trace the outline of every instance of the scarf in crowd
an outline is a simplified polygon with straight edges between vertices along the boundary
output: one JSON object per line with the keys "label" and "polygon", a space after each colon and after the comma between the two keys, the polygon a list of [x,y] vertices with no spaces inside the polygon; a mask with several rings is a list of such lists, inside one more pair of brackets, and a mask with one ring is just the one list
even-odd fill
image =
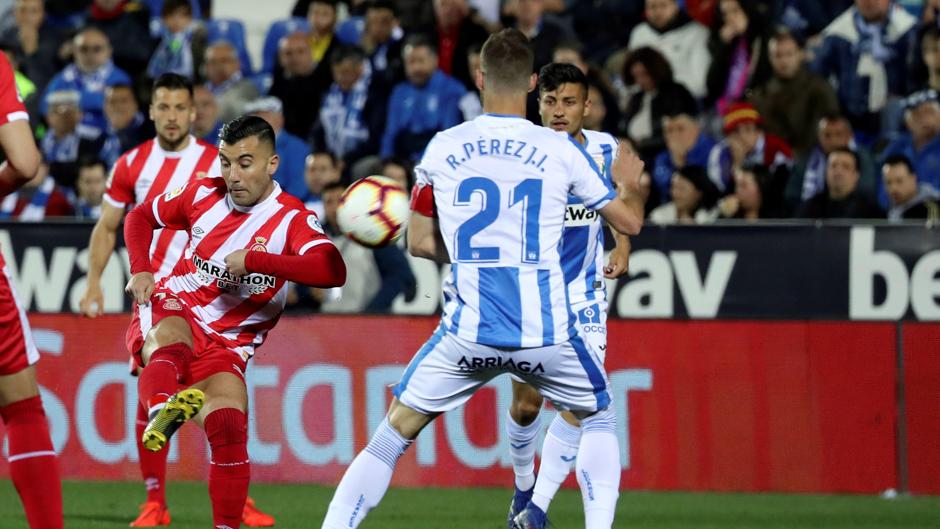
{"label": "scarf in crowd", "polygon": [[741,36],[737,40],[737,44],[732,51],[731,62],[727,81],[724,92],[717,103],[719,113],[724,114],[729,105],[741,99],[746,87],[750,71],[751,56],[746,37]]}
{"label": "scarf in crowd", "polygon": [[73,132],[61,139],[57,139],[51,129],[41,140],[42,153],[44,160],[50,163],[59,162],[67,163],[76,161],[78,158],[78,151],[80,140],[77,132]]}
{"label": "scarf in crowd", "polygon": [[321,115],[327,148],[338,157],[342,157],[346,154],[353,151],[362,143],[369,140],[369,129],[362,120],[362,113],[368,98],[369,75],[364,73],[347,94],[342,92],[337,84],[333,83],[324,100],[321,111]]}
{"label": "scarf in crowd", "polygon": [[[50,197],[55,187],[55,181],[51,176],[47,176],[40,187],[36,188],[30,201],[19,214],[18,220],[23,221],[40,221],[44,219],[47,205]],[[16,192],[7,196],[0,204],[0,219],[8,219],[12,217],[16,209],[19,199],[20,192]]]}
{"label": "scarf in crowd", "polygon": [[893,57],[893,52],[891,48],[885,44],[884,40],[888,25],[887,21],[883,23],[879,22],[873,23],[867,23],[856,9],[853,15],[855,25],[859,35],[859,41],[857,45],[860,55],[868,53],[877,61],[883,63],[888,62]]}
{"label": "scarf in crowd", "polygon": [[67,82],[79,82],[83,92],[98,92],[103,93],[107,86],[107,82],[111,75],[114,69],[114,63],[110,61],[93,72],[89,73],[84,73],[73,63],[65,67],[63,71],[63,79]]}
{"label": "scarf in crowd", "polygon": [[175,73],[192,79],[194,75],[194,64],[192,52],[192,31],[190,27],[183,31],[175,34],[165,34],[152,56],[147,68],[148,77],[155,79],[164,73]]}

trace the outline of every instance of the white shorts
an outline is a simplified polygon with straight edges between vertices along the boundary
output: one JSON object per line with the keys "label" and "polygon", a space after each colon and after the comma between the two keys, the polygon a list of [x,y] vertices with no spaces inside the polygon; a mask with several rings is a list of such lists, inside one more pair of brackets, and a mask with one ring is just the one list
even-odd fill
{"label": "white shorts", "polygon": [[512,349],[500,348],[470,342],[446,331],[442,325],[412,359],[393,393],[405,405],[426,414],[446,412],[462,405],[482,386],[493,378],[502,374],[513,374],[534,387],[557,408],[563,410],[593,412],[607,408],[610,403],[609,383],[602,360],[580,335],[564,343],[544,347]]}
{"label": "white shorts", "polygon": [[[599,301],[586,301],[572,306],[571,310],[577,317],[575,327],[587,344],[599,358],[602,366],[605,360],[607,348],[607,310],[608,306],[606,300]],[[515,382],[525,383],[522,378],[514,374],[510,376]]]}

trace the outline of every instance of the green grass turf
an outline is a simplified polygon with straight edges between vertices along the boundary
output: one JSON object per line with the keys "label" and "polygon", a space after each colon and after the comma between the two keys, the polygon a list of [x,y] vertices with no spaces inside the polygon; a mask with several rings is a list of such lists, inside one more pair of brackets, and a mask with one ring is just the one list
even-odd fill
{"label": "green grass turf", "polygon": [[[627,492],[621,496],[615,527],[629,529],[843,529],[940,529],[940,497],[901,497],[890,501],[873,496],[782,495],[778,494],[711,494]],[[381,504],[360,527],[364,529],[413,529],[418,528],[479,529],[503,529],[510,491],[497,489],[391,489]],[[65,482],[64,487],[66,529],[102,529],[126,527],[143,495],[142,484],[125,482]],[[277,527],[285,529],[318,529],[333,490],[324,486],[253,484],[251,491],[259,506],[278,517]],[[168,491],[174,529],[205,529],[211,526],[210,509],[205,483],[172,482]],[[562,490],[551,507],[550,518],[557,529],[583,528],[579,493],[575,490]],[[27,529],[15,491],[8,480],[0,480],[0,529]]]}

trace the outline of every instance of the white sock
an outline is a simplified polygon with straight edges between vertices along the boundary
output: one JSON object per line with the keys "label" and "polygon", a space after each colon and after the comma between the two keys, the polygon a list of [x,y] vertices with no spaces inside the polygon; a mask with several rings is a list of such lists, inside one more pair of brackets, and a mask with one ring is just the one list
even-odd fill
{"label": "white sock", "polygon": [[508,414],[507,431],[510,443],[510,450],[515,476],[515,485],[518,489],[523,491],[531,489],[535,483],[535,459],[536,447],[535,440],[541,427],[541,423],[538,416],[529,426],[521,426],[514,421],[510,413]]}
{"label": "white sock", "polygon": [[546,513],[550,503],[569,473],[577,456],[581,433],[580,428],[569,424],[559,412],[550,425],[542,446],[542,454],[539,471],[534,490],[532,502]]}
{"label": "white sock", "polygon": [[612,409],[607,409],[583,420],[581,441],[577,457],[576,469],[578,482],[581,487],[585,513],[585,529],[610,529],[613,522],[619,491],[621,472],[619,446],[616,434],[616,416]]}
{"label": "white sock", "polygon": [[389,425],[386,418],[381,424],[364,450],[358,454],[347,470],[337,488],[321,529],[356,529],[369,511],[379,503],[387,490],[397,461],[413,441],[405,439]]}

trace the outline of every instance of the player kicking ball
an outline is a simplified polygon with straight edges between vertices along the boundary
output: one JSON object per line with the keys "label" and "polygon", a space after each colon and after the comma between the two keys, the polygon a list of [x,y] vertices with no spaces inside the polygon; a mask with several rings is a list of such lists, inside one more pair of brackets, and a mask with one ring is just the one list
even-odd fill
{"label": "player kicking ball", "polygon": [[[247,392],[244,375],[247,363],[277,321],[285,305],[288,281],[320,288],[343,286],[346,271],[342,256],[323,232],[315,214],[306,210],[299,200],[283,192],[272,178],[280,161],[274,150],[276,136],[267,121],[254,116],[242,116],[226,124],[220,134],[221,178],[205,178],[141,204],[126,217],[125,231],[132,276],[126,289],[138,305],[140,317],[138,364],[142,367],[138,384],[139,398],[151,417],[141,439],[149,450],[162,450],[181,424],[193,418],[204,428],[211,451],[209,487],[214,527],[239,527],[250,481],[250,464],[247,451]],[[149,251],[155,229],[185,230],[190,238],[184,253],[170,275],[155,284]]]}
{"label": "player kicking ball", "polygon": [[[543,526],[549,503],[569,473],[576,458],[581,434],[579,421],[571,411],[563,411],[554,417],[543,444],[541,466],[537,478],[534,469],[536,448],[535,439],[541,428],[541,422],[537,420],[543,403],[542,397],[534,387],[525,383],[520,377],[512,375],[513,399],[506,424],[515,475],[515,493],[511,502],[507,524],[510,529]],[[562,238],[561,260],[571,311],[575,314],[578,331],[587,340],[603,364],[606,351],[606,325],[607,303],[605,279],[614,279],[626,272],[630,248],[629,238],[613,231],[616,243],[606,267],[603,263],[604,255],[603,229],[600,216],[587,211],[583,203],[572,196],[569,201]],[[584,130],[582,124],[590,109],[587,78],[579,68],[570,64],[552,63],[541,68],[538,80],[539,110],[543,126],[569,134],[594,160],[607,180],[611,180],[612,157],[617,150],[617,141],[607,133]],[[587,486],[578,474],[581,487]]]}
{"label": "player kicking ball", "polygon": [[445,305],[439,328],[414,356],[393,392],[395,397],[383,422],[347,470],[330,504],[322,529],[354,529],[380,501],[388,487],[398,459],[434,418],[465,403],[477,390],[493,378],[505,373],[518,375],[561,409],[570,411],[581,421],[583,434],[577,460],[580,474],[591,484],[584,498],[587,529],[610,529],[618,497],[620,458],[608,380],[598,354],[578,331],[568,305],[565,277],[561,261],[561,239],[569,194],[582,201],[588,210],[600,213],[614,230],[633,235],[641,229],[643,210],[636,196],[643,164],[621,147],[613,164],[613,177],[627,200],[622,200],[591,158],[568,135],[537,126],[524,119],[527,93],[535,87],[532,52],[523,33],[508,28],[490,36],[482,48],[480,69],[474,75],[484,101],[485,115],[437,134],[430,142],[417,169],[408,239],[409,250],[415,255],[453,264],[444,286]]}

